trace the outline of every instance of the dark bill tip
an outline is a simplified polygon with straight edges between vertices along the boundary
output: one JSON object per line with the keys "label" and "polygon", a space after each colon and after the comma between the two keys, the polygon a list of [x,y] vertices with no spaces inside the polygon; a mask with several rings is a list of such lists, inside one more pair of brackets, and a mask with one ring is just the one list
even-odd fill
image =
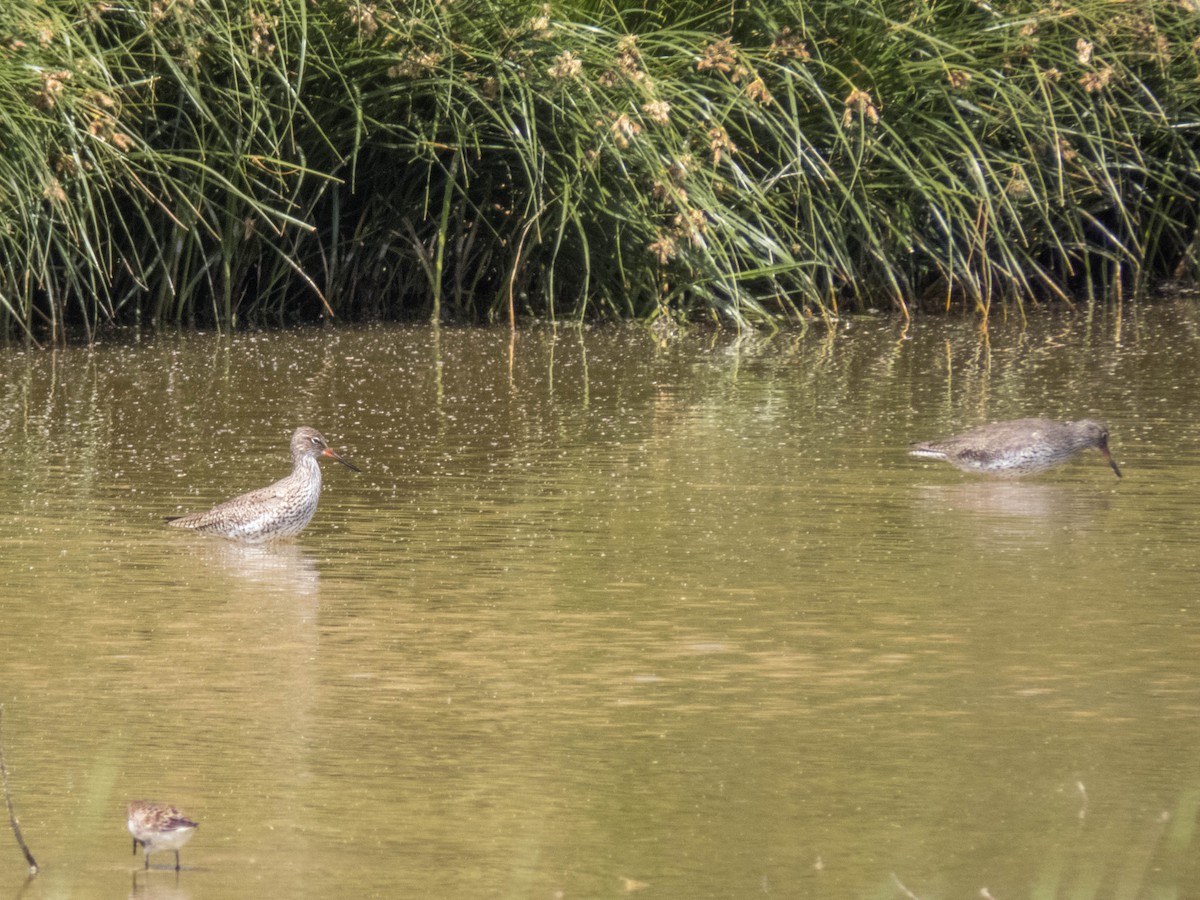
{"label": "dark bill tip", "polygon": [[362,472],[359,468],[345,459],[333,450],[327,447],[322,451],[322,455],[332,458],[354,472]]}
{"label": "dark bill tip", "polygon": [[1107,447],[1102,447],[1101,451],[1104,455],[1108,463],[1118,478],[1122,477],[1122,475],[1115,460]]}

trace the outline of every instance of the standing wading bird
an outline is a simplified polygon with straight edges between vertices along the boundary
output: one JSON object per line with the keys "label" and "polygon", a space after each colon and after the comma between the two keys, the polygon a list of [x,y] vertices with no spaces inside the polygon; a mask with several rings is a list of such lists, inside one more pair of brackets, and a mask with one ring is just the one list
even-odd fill
{"label": "standing wading bird", "polygon": [[129,803],[127,826],[133,838],[133,852],[135,856],[139,844],[144,848],[145,868],[149,870],[149,860],[152,853],[162,850],[173,850],[175,854],[175,870],[180,871],[179,849],[189,841],[198,827],[197,823],[185,817],[174,806],[150,801],[140,800]]}
{"label": "standing wading bird", "polygon": [[944,439],[914,444],[910,450],[911,455],[943,460],[964,471],[1010,477],[1040,472],[1064,462],[1083,449],[1096,448],[1101,452],[1117,476],[1122,475],[1108,447],[1109,431],[1103,423],[1093,420],[1062,422],[1040,418],[1026,418],[987,425]]}
{"label": "standing wading bird", "polygon": [[293,467],[292,473],[269,486],[248,492],[218,505],[210,510],[166,519],[170,525],[222,536],[246,543],[257,543],[294,536],[304,529],[315,513],[320,493],[322,476],[316,457],[325,456],[333,459],[355,472],[361,471],[329,447],[323,435],[311,427],[300,427],[293,434],[290,445]]}

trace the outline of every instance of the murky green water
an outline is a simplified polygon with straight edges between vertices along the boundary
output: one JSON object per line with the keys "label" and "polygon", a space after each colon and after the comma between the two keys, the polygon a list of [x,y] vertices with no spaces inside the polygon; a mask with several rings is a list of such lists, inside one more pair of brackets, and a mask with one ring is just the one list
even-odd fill
{"label": "murky green water", "polygon": [[[45,869],[23,896],[378,897],[922,897],[1188,897],[1200,894],[1200,504],[1200,308],[1185,305],[995,327],[985,340],[972,322],[858,320],[834,334],[745,339],[696,333],[659,344],[641,329],[506,332],[375,329],[261,335],[165,337],[60,351],[0,350],[0,563],[3,579],[0,697],[11,786],[26,838]],[[995,419],[1039,414],[1107,419],[1122,481],[1093,453],[1035,480],[995,483],[906,456],[907,443]],[[297,424],[318,426],[364,473],[328,465],[318,517],[295,543],[250,549],[164,527],[161,517],[206,506],[286,473],[286,439]],[[141,871],[124,828],[124,803],[141,796],[176,803],[203,824],[182,855],[185,871]],[[0,892],[15,895],[25,878],[20,854],[3,832]]]}

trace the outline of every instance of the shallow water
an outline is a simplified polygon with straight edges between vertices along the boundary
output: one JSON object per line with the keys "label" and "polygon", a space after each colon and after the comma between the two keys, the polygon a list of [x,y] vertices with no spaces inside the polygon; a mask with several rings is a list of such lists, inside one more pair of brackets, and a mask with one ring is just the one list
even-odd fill
{"label": "shallow water", "polygon": [[[0,694],[10,785],[26,839],[45,869],[22,896],[114,896],[740,897],[744,896],[917,897],[1185,897],[1200,894],[1195,830],[1200,803],[1200,552],[1200,308],[1172,306],[995,325],[985,337],[972,322],[856,319],[836,331],[748,338],[698,332],[660,341],[639,328],[506,331],[375,328],[246,335],[153,336],[56,351],[0,350],[0,562],[4,577]],[[205,507],[285,474],[287,437],[297,424],[316,425],[363,473],[326,464],[324,494],[314,523],[292,543],[251,548],[163,527],[162,517]],[[1021,415],[1106,419],[1123,480],[1095,453],[1032,480],[990,482],[905,455],[909,442]],[[123,804],[139,797],[172,801],[202,823],[178,873],[131,858]],[[0,892],[21,890],[24,867],[11,844],[0,867]]]}

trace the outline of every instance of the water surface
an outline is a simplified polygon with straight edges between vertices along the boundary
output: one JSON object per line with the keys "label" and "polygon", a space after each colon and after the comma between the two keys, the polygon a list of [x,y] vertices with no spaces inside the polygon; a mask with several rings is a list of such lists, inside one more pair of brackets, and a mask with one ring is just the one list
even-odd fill
{"label": "water surface", "polygon": [[[977,327],[974,321],[851,320],[832,332],[742,337],[698,331],[663,340],[639,328],[504,331],[377,328],[232,335],[146,336],[63,350],[0,349],[0,564],[4,582],[0,698],[11,787],[27,841],[46,869],[22,896],[427,897],[958,897],[1185,897],[1200,894],[1195,831],[1200,803],[1200,552],[1200,308],[1171,305]],[[364,472],[328,465],[318,516],[295,542],[248,548],[164,527],[162,517],[201,508],[285,474],[287,437],[299,423],[316,426]],[[1035,479],[994,482],[905,455],[910,442],[1020,415],[1106,419],[1123,480],[1095,452]],[[140,796],[176,803],[202,822],[178,874],[131,858],[123,804]],[[25,881],[18,851],[10,845],[0,887],[15,895]]]}

